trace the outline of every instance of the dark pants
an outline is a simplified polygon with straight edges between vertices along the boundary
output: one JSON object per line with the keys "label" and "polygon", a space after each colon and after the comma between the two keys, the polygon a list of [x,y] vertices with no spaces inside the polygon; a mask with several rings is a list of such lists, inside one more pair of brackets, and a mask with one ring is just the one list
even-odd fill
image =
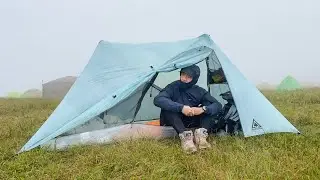
{"label": "dark pants", "polygon": [[163,126],[171,126],[175,129],[178,134],[181,133],[187,129],[185,128],[204,128],[208,130],[208,132],[212,132],[214,128],[214,118],[208,115],[202,114],[203,115],[193,116],[189,117],[184,115],[181,113],[177,113],[175,112],[162,110],[160,116],[160,125]]}

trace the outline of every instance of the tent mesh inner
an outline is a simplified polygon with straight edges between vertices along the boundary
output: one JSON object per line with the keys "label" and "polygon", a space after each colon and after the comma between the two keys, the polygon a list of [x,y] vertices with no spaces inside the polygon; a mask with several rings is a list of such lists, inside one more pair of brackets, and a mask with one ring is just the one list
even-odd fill
{"label": "tent mesh inner", "polygon": [[[146,83],[141,86],[128,98],[124,100],[109,110],[102,113],[98,116],[92,119],[84,124],[65,133],[60,136],[62,136],[81,133],[96,130],[108,128],[132,122],[132,121],[137,122],[149,121],[152,120],[159,119],[160,113],[160,108],[154,106],[153,102],[154,98],[159,92],[159,90],[163,88],[170,83],[174,81],[179,79],[180,73],[180,69],[169,72],[165,72],[159,73],[153,83]],[[218,77],[224,74],[223,73],[221,66],[217,58],[213,53],[209,57],[197,64],[200,68],[201,72],[197,85],[206,89],[210,91],[211,95],[217,99],[222,105],[226,104],[225,100],[221,98],[220,94],[225,92],[230,91],[229,87],[226,81],[220,80],[222,79]],[[145,86],[149,88],[144,95],[142,100],[141,105],[134,120],[133,117],[138,106],[138,100],[142,97]]]}

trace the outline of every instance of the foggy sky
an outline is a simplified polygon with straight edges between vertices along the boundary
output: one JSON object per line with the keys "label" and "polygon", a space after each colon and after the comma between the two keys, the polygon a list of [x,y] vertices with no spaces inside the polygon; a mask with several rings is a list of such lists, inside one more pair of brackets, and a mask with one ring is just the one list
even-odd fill
{"label": "foggy sky", "polygon": [[5,96],[7,92],[12,91],[22,92],[31,88],[41,88],[41,81],[47,82],[63,76],[74,75],[79,75],[87,63],[99,41],[103,40],[120,42],[140,42],[169,41],[196,37],[204,33],[210,34],[212,38],[230,58],[231,60],[249,80],[257,84],[262,82],[279,83],[286,75],[291,75],[300,81],[320,83],[320,56],[319,51],[320,33],[320,1],[314,0],[270,0],[266,1],[258,0],[233,0],[183,1],[163,0],[159,1],[141,0],[113,1],[99,0],[56,0],[52,1],[34,0],[1,0],[0,8],[0,96]]}

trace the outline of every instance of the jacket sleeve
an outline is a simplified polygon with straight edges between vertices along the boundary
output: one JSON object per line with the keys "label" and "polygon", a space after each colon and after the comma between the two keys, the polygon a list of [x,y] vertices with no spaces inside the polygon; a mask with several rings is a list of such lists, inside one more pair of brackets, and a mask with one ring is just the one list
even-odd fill
{"label": "jacket sleeve", "polygon": [[221,112],[222,107],[221,103],[219,103],[214,97],[213,98],[209,92],[206,92],[203,97],[202,100],[202,104],[204,107],[205,105],[207,109],[205,113],[212,116],[217,114],[220,110]]}
{"label": "jacket sleeve", "polygon": [[182,112],[183,104],[178,103],[173,101],[172,99],[174,95],[174,88],[170,85],[168,85],[162,90],[160,92],[154,99],[154,105],[162,109],[175,112]]}

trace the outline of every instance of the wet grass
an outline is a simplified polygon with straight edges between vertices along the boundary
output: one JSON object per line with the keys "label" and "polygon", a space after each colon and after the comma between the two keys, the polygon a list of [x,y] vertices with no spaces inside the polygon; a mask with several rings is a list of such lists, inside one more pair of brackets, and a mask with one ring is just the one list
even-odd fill
{"label": "wet grass", "polygon": [[263,92],[266,96],[302,133],[301,135],[281,133],[246,138],[242,137],[210,137],[210,141],[216,140],[217,144],[212,150],[201,151],[192,155],[186,155],[181,151],[178,139],[148,140],[129,141],[108,145],[77,147],[61,152],[51,152],[39,149],[17,155],[14,155],[35,132],[59,103],[42,99],[36,100],[18,99],[14,100],[0,99],[0,179],[320,179],[320,90],[315,89],[310,90],[289,92]]}

